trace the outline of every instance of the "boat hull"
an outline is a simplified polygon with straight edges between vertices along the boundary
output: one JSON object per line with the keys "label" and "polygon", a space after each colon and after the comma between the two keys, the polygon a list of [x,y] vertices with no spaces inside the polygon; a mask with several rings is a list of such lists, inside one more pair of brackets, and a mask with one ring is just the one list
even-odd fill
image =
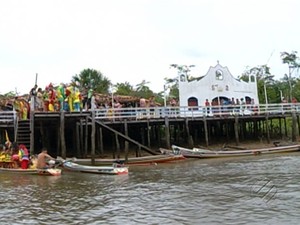
{"label": "boat hull", "polygon": [[185,148],[173,145],[172,148],[173,151],[178,151],[184,156],[187,158],[218,158],[231,157],[252,156],[266,154],[275,154],[280,153],[295,152],[300,150],[300,145],[294,145],[280,146],[272,147],[257,149],[235,150],[231,151],[216,151],[196,148],[190,149]]}
{"label": "boat hull", "polygon": [[61,169],[50,168],[48,169],[28,169],[10,168],[0,168],[0,172],[10,173],[25,174],[37,175],[48,176],[60,176],[61,174]]}
{"label": "boat hull", "polygon": [[86,173],[100,174],[115,175],[119,175],[128,174],[128,167],[117,165],[119,164],[114,164],[111,166],[93,166],[81,165],[73,162],[67,161],[63,163],[63,167],[66,169],[70,171]]}
{"label": "boat hull", "polygon": [[[186,158],[182,155],[166,154],[162,154],[160,155],[144,156],[142,157],[128,158],[128,160],[122,159],[102,159],[96,158],[94,162],[98,165],[111,165],[115,163],[131,166],[135,165],[139,166],[146,165],[155,165],[161,163],[167,163],[185,159]],[[75,162],[81,164],[91,164],[92,159],[76,159],[78,158],[74,159]]]}

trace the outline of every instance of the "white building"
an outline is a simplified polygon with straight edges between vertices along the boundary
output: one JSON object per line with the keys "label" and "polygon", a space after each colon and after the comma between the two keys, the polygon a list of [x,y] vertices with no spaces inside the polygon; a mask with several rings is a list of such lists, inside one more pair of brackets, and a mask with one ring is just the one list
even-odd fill
{"label": "white building", "polygon": [[237,104],[243,102],[247,104],[259,104],[258,94],[257,89],[257,83],[255,75],[251,75],[249,78],[249,82],[242,81],[235,78],[233,76],[229,71],[227,67],[223,67],[219,63],[214,67],[210,67],[207,73],[202,77],[196,80],[192,81],[188,81],[187,74],[179,71],[179,103],[181,107],[192,106],[204,106],[207,98],[211,106],[212,105],[223,105],[230,104],[232,99],[234,99],[234,103]]}

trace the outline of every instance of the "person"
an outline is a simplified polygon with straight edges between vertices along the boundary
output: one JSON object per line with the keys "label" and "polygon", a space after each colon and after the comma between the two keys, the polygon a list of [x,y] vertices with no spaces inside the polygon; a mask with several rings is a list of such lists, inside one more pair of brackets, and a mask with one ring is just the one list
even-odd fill
{"label": "person", "polygon": [[205,102],[206,116],[210,114],[210,103],[208,99],[207,98]]}
{"label": "person", "polygon": [[51,167],[51,165],[49,163],[50,160],[56,160],[53,157],[48,154],[47,148],[43,147],[41,151],[42,152],[38,154],[37,161],[37,166],[36,164],[37,169],[46,169]]}
{"label": "person", "polygon": [[6,157],[5,154],[5,149],[3,145],[1,143],[0,146],[0,163],[2,167],[2,162],[4,162]]}
{"label": "person", "polygon": [[17,143],[15,142],[13,142],[11,146],[12,151],[11,160],[13,163],[13,168],[19,168],[20,166],[19,150],[19,147]]}
{"label": "person", "polygon": [[42,89],[43,88],[38,88],[36,102],[37,100],[37,107],[38,111],[44,111],[44,98],[43,100],[44,96]]}
{"label": "person", "polygon": [[29,152],[25,145],[24,144],[20,144],[19,147],[19,158],[22,170],[23,169],[27,169],[29,164]]}

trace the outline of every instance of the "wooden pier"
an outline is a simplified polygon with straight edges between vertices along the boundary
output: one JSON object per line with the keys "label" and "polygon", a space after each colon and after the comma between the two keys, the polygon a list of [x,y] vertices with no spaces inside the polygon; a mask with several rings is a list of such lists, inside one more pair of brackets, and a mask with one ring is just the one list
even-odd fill
{"label": "wooden pier", "polygon": [[7,130],[11,141],[26,144],[32,154],[38,153],[43,146],[47,147],[51,154],[66,157],[96,158],[109,154],[112,158],[117,158],[121,155],[134,154],[138,156],[145,154],[158,154],[159,147],[170,148],[173,143],[192,147],[197,145],[208,146],[217,143],[234,143],[238,145],[243,141],[248,140],[259,141],[263,139],[267,141],[287,139],[296,142],[299,134],[299,124],[300,106],[287,104],[268,105],[221,107],[166,107],[144,108],[98,109],[92,111],[72,112],[31,112],[29,120],[18,120],[14,111],[2,111],[0,117],[1,142],[5,143],[5,130]]}

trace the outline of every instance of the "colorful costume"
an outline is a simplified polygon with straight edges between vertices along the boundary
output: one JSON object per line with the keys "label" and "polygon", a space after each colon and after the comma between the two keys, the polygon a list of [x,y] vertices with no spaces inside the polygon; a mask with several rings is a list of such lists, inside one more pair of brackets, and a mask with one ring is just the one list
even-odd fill
{"label": "colorful costume", "polygon": [[26,169],[28,168],[29,160],[29,154],[28,150],[25,145],[21,144],[20,146],[19,144],[19,159],[21,162],[21,167],[22,169]]}

